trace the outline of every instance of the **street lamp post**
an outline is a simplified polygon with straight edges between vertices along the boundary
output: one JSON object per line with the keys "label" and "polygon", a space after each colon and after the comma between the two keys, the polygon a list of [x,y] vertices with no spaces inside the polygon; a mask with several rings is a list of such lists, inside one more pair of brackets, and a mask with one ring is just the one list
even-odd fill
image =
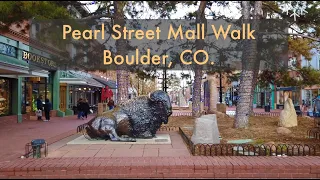
{"label": "street lamp post", "polygon": [[160,78],[158,75],[158,79],[163,79],[162,80],[162,90],[166,92],[167,92],[168,87],[167,84],[167,74],[166,70],[164,70],[162,76],[162,78]]}

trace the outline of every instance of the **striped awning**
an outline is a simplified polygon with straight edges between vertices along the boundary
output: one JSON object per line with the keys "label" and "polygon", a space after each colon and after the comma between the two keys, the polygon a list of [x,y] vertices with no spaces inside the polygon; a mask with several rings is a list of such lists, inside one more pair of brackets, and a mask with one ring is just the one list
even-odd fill
{"label": "striped awning", "polygon": [[111,80],[107,80],[96,76],[93,76],[94,79],[99,82],[105,85],[106,86],[107,86],[111,89],[117,89],[116,82]]}
{"label": "striped awning", "polygon": [[320,89],[320,86],[318,85],[314,85],[310,87],[306,87],[303,89],[308,90],[315,90]]}
{"label": "striped awning", "polygon": [[89,74],[84,72],[71,71],[67,71],[63,73],[67,73],[69,76],[61,78],[60,79],[60,83],[63,83],[75,85],[85,85],[89,86],[98,87],[102,88],[106,86],[105,85],[97,81]]}

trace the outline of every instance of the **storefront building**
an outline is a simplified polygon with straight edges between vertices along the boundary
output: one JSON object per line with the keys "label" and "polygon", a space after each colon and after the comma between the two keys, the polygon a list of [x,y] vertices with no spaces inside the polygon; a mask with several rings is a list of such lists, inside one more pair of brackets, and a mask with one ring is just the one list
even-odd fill
{"label": "storefront building", "polygon": [[29,70],[28,63],[24,62],[19,55],[23,52],[18,48],[22,45],[19,42],[9,38],[3,37],[5,36],[0,36],[0,119],[13,119],[19,122],[23,121],[22,120],[21,108],[22,108],[22,100],[21,96],[22,92],[21,84],[22,82],[19,76],[24,75],[29,75]]}
{"label": "storefront building", "polygon": [[30,119],[30,117],[35,115],[34,111],[36,110],[36,99],[42,95],[44,102],[47,97],[51,103],[52,101],[53,107],[52,116],[65,116],[59,109],[59,98],[54,98],[59,95],[59,72],[56,67],[51,55],[43,51],[28,46],[25,41],[20,41],[4,36],[0,36],[0,112],[0,119],[17,119],[17,122],[22,122],[23,119]]}
{"label": "storefront building", "polygon": [[26,47],[29,51],[23,49],[22,59],[29,64],[29,69],[37,73],[33,75],[36,77],[28,77],[22,78],[22,85],[24,93],[25,94],[23,99],[25,106],[21,111],[33,115],[36,110],[36,98],[43,97],[42,101],[46,101],[44,100],[47,99],[52,103],[53,107],[53,111],[51,112],[51,116],[56,116],[63,117],[65,114],[59,110],[59,97],[59,81],[59,73],[58,68],[54,60],[53,56],[47,53],[31,47]]}
{"label": "storefront building", "polygon": [[314,109],[315,102],[315,98],[319,95],[320,95],[320,86],[314,85],[315,86],[306,87],[302,90],[301,91],[301,96],[302,100],[304,100],[307,105],[309,109],[313,111]]}
{"label": "storefront building", "polygon": [[275,99],[275,90],[274,86],[270,84],[268,88],[261,88],[258,84],[254,90],[254,94],[253,105],[254,108],[263,108],[266,106],[270,106],[270,109],[274,109],[276,108]]}
{"label": "storefront building", "polygon": [[[97,81],[104,85],[104,88],[107,88],[111,90],[113,95],[113,97],[112,97],[115,103],[117,103],[117,95],[116,97],[117,90],[117,86],[116,81],[103,78],[104,77],[100,77],[94,74],[91,76]],[[137,93],[135,89],[130,89],[130,86],[128,89],[128,93],[129,99],[132,98],[136,97],[136,94],[134,93]],[[98,95],[100,100],[101,98],[101,91],[100,90]]]}
{"label": "storefront building", "polygon": [[80,98],[84,100],[87,100],[90,106],[95,105],[96,105],[100,102],[100,98],[101,90],[104,86],[105,85],[100,82],[96,81],[92,76],[91,74],[79,71],[74,71],[68,70],[70,71],[61,71],[60,76],[60,107],[59,107],[61,111],[65,112],[66,115],[73,115],[76,110],[77,103]]}

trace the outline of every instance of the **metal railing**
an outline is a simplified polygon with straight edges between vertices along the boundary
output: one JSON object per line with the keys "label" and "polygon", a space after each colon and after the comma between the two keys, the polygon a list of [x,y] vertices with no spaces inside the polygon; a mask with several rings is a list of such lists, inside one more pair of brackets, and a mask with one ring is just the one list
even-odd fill
{"label": "metal railing", "polygon": [[316,117],[318,118],[314,118],[314,126],[313,128],[308,130],[307,133],[308,138],[311,138],[320,139],[320,118]]}
{"label": "metal railing", "polygon": [[291,144],[268,145],[260,144],[261,145],[247,144],[196,144],[194,147],[194,155],[213,156],[320,156],[320,144],[307,145],[295,144],[289,145]]}
{"label": "metal railing", "polygon": [[189,137],[185,134],[181,128],[179,128],[179,132],[182,138],[190,151],[192,155],[197,156],[320,156],[320,144],[314,144],[310,145],[304,144],[305,145],[299,144],[295,144],[289,145],[291,144],[267,145],[261,144],[257,145],[251,144],[193,144]]}

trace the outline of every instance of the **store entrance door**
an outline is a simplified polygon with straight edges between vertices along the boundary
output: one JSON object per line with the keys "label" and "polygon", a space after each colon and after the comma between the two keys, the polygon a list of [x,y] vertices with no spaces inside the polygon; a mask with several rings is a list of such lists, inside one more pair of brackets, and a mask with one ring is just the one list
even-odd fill
{"label": "store entrance door", "polygon": [[265,104],[265,93],[259,93],[261,94],[260,98],[262,98],[260,100],[261,104],[261,108],[264,108]]}
{"label": "store entrance door", "polygon": [[67,85],[65,84],[60,84],[60,104],[59,109],[64,112],[66,111],[66,95]]}

